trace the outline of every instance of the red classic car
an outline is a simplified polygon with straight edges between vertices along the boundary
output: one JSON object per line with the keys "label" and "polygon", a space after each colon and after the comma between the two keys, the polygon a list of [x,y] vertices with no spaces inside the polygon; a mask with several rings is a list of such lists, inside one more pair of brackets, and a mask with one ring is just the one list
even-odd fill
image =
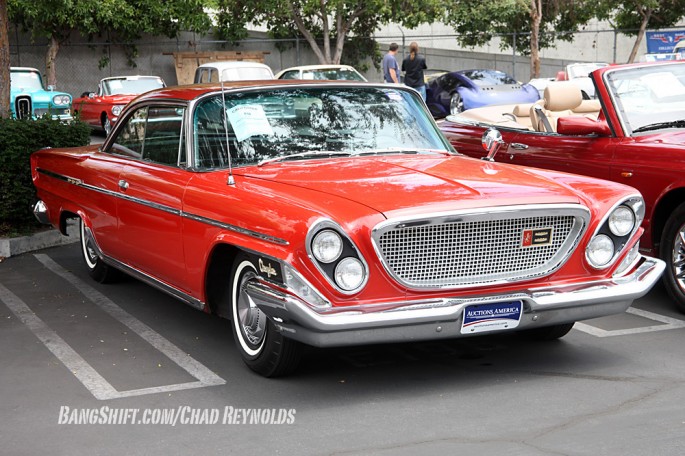
{"label": "red classic car", "polygon": [[108,134],[126,104],[139,95],[148,91],[165,87],[164,81],[156,76],[120,76],[104,78],[99,82],[97,93],[91,92],[84,92],[81,97],[74,100],[72,106],[73,116],[78,115],[79,119],[95,129],[100,129]]}
{"label": "red classic car", "polygon": [[644,203],[637,191],[628,186],[576,175],[496,164],[456,155],[441,133],[418,94],[410,88],[363,82],[235,81],[224,86],[200,85],[162,89],[145,94],[129,104],[102,146],[40,150],[31,155],[32,175],[40,200],[33,209],[39,219],[64,231],[67,218],[79,219],[82,257],[91,277],[103,282],[112,280],[120,269],[202,310],[229,318],[238,350],[248,366],[265,377],[286,374],[296,366],[302,345],[335,346],[459,337],[511,331],[542,340],[563,337],[578,320],[623,312],[635,299],[645,294],[661,276],[664,262],[638,254]]}
{"label": "red classic car", "polygon": [[499,162],[578,173],[628,184],[638,189],[645,199],[646,213],[643,223],[645,234],[641,242],[641,249],[644,253],[662,258],[667,264],[664,282],[679,309],[685,312],[685,62],[607,66],[590,73],[596,87],[597,100],[583,100],[577,87],[569,82],[552,83],[546,88],[543,100],[533,105],[514,105],[472,110],[447,118],[439,127],[459,152],[475,157],[482,157],[481,137],[487,128],[494,127],[502,134],[502,147],[494,157]]}

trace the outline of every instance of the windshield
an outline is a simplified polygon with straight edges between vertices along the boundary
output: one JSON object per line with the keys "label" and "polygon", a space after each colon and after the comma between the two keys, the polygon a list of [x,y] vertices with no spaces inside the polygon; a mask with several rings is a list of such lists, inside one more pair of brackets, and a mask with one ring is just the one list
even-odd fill
{"label": "windshield", "polygon": [[[429,150],[452,151],[418,97],[408,91],[396,88],[366,87],[340,87],[329,85],[315,88],[287,88],[225,94],[225,106],[219,93],[199,102],[194,112],[193,124],[194,134],[195,168],[216,168],[228,166],[228,153],[226,149],[226,136],[229,141],[232,166],[251,165],[273,158],[299,154],[301,159],[313,158],[315,154],[323,152],[330,156],[345,154],[359,154],[369,150],[375,153],[413,150],[417,153]],[[228,134],[224,128],[224,112],[228,126]]]}
{"label": "windshield", "polygon": [[233,68],[227,68],[222,70],[221,75],[221,81],[254,80],[273,79],[273,75],[270,69],[262,67],[235,67]]}
{"label": "windshield", "polygon": [[41,78],[39,74],[35,72],[31,71],[11,71],[10,76],[10,84],[12,88],[19,89],[40,90],[43,88]]}
{"label": "windshield", "polygon": [[302,79],[311,80],[343,80],[366,81],[360,74],[353,70],[342,68],[329,68],[327,69],[305,70],[302,73]]}
{"label": "windshield", "polygon": [[126,78],[108,79],[103,81],[102,86],[103,95],[130,95],[141,94],[156,89],[164,87],[164,82],[159,78],[145,78],[130,77]]}
{"label": "windshield", "polygon": [[639,68],[631,68],[612,71],[605,74],[607,85],[627,135],[631,135],[634,131],[656,124],[663,124],[664,128],[668,128],[668,123],[681,121],[685,119],[685,63],[681,64],[649,65]]}
{"label": "windshield", "polygon": [[504,72],[492,70],[469,70],[460,72],[478,86],[486,86],[510,84],[517,84],[517,81]]}
{"label": "windshield", "polygon": [[589,74],[594,70],[608,66],[608,63],[584,63],[580,64],[572,64],[567,67],[568,74],[568,78],[571,79],[585,77],[589,77]]}

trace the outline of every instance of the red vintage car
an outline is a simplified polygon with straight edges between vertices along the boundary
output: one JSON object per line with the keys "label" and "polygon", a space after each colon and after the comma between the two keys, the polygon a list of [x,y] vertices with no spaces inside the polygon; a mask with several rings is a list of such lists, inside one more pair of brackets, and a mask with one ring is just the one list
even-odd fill
{"label": "red vintage car", "polygon": [[480,138],[488,128],[495,127],[501,134],[503,144],[494,157],[499,162],[578,173],[627,184],[639,189],[645,200],[644,236],[640,247],[644,253],[662,258],[667,264],[664,283],[679,309],[685,311],[685,62],[607,66],[590,74],[597,89],[598,100],[583,100],[577,87],[569,82],[549,83],[543,99],[536,105],[510,105],[469,111],[448,118],[439,126],[453,146],[461,153],[475,157],[484,156]]}
{"label": "red vintage car", "polygon": [[94,129],[101,130],[108,134],[126,104],[139,95],[148,91],[164,87],[166,83],[158,76],[118,76],[105,78],[99,82],[97,92],[84,92],[81,97],[74,100],[72,106],[73,115],[77,117],[82,121],[88,124]]}
{"label": "red vintage car", "polygon": [[226,86],[200,85],[164,89],[145,94],[129,104],[102,146],[39,150],[31,156],[32,174],[41,201],[33,209],[39,219],[64,231],[67,219],[77,218],[80,225],[82,258],[92,278],[109,282],[122,270],[202,310],[229,318],[240,354],[248,366],[265,377],[285,374],[295,367],[304,343],[321,347],[448,338],[515,331],[542,340],[563,337],[577,321],[622,312],[635,300],[649,291],[664,269],[664,262],[638,254],[644,203],[637,191],[628,186],[570,174],[500,165],[457,155],[441,133],[418,94],[410,88],[365,82],[272,81],[230,82]]}

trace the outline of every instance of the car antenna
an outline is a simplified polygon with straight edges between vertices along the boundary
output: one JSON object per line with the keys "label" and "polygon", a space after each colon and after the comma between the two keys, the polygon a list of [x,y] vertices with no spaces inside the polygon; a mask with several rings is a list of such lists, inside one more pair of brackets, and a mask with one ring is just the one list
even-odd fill
{"label": "car antenna", "polygon": [[222,79],[221,84],[222,109],[226,143],[228,159],[229,171],[227,181],[227,185],[231,186],[235,186],[235,181],[232,172],[232,166],[230,149],[230,145],[228,133],[228,125],[226,107],[225,103],[224,86],[224,82]]}

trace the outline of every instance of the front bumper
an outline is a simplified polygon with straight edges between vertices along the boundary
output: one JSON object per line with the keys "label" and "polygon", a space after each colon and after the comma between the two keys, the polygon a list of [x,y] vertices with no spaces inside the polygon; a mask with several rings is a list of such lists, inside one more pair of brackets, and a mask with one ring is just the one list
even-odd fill
{"label": "front bumper", "polygon": [[[246,292],[252,300],[274,323],[284,336],[311,345],[322,347],[454,338],[467,336],[461,333],[462,315],[467,305],[519,300],[523,301],[523,312],[517,331],[584,320],[623,312],[637,299],[645,295],[657,281],[666,267],[662,260],[644,256],[631,274],[607,280],[587,282],[570,286],[554,286],[525,290],[516,293],[447,298],[369,306],[361,306],[350,309],[329,309],[325,312],[318,312],[297,297],[282,291],[260,278],[255,278],[246,284]],[[391,310],[373,311],[380,307]]]}

